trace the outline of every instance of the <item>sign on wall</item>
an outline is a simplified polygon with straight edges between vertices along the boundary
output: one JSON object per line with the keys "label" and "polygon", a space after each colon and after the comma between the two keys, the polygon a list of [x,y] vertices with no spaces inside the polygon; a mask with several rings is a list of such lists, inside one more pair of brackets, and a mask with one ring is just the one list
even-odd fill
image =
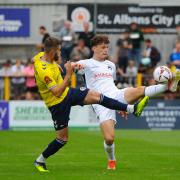
{"label": "sign on wall", "polygon": [[29,37],[30,33],[30,12],[28,8],[0,8],[0,37]]}
{"label": "sign on wall", "polygon": [[147,129],[158,130],[160,129],[165,130],[180,129],[180,100],[170,101],[166,100],[162,100],[158,99],[160,100],[150,100],[150,102],[143,112],[141,117],[137,118],[132,115],[130,115],[127,121],[121,118],[117,114],[117,120],[118,120],[117,124],[117,128],[134,129]]}
{"label": "sign on wall", "polygon": [[94,6],[89,4],[90,5],[82,4],[84,5],[71,4],[69,5],[68,6],[68,18],[72,23],[72,29],[77,32],[81,32],[84,31],[83,24],[84,22],[88,22],[89,24],[89,31],[92,31],[93,29],[94,13]]}
{"label": "sign on wall", "polygon": [[100,32],[123,32],[128,29],[130,24],[133,22],[135,22],[139,24],[139,26],[144,33],[175,33],[176,31],[176,26],[180,24],[180,7],[174,7],[176,6],[171,7],[169,6],[167,7],[159,6],[154,7],[148,6],[128,5],[112,4],[99,4],[97,7],[97,31]]}
{"label": "sign on wall", "polygon": [[97,4],[95,7],[91,4],[80,5],[82,4],[78,4],[74,5],[68,5],[68,19],[72,22],[75,31],[82,31],[82,22],[87,21],[94,22],[95,28],[98,33],[119,33],[124,32],[129,29],[129,25],[133,22],[139,23],[139,26],[144,33],[159,33],[157,34],[166,33],[176,33],[176,26],[180,24],[180,7],[176,6],[140,6],[137,4]]}
{"label": "sign on wall", "polygon": [[2,101],[0,101],[0,130],[4,130],[9,128],[9,109],[8,102]]}

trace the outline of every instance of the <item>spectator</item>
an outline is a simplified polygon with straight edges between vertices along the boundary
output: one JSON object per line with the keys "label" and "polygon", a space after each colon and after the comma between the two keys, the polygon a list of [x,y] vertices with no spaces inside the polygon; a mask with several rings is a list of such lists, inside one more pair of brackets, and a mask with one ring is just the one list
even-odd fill
{"label": "spectator", "polygon": [[118,60],[116,60],[118,68],[121,68],[124,73],[125,73],[128,63],[128,58],[130,50],[131,47],[132,49],[132,45],[131,42],[129,38],[129,34],[128,32],[124,32],[122,38],[119,38],[117,41],[116,45],[117,49],[116,58]]}
{"label": "spectator", "polygon": [[[150,39],[146,39],[145,42],[146,48],[143,54],[144,58],[144,60],[143,58],[141,62],[143,65],[143,60],[147,62],[146,59],[149,59],[149,63],[150,67],[154,68],[157,64],[159,61],[160,63],[161,57],[160,52],[158,51],[156,47],[154,47],[151,40]],[[146,64],[145,62],[144,64]]]}
{"label": "spectator", "polygon": [[85,46],[89,47],[89,50],[91,48],[90,41],[94,36],[94,32],[90,32],[89,29],[89,23],[88,22],[84,22],[83,25],[84,31],[82,32],[80,32],[79,37],[79,39],[83,39],[85,43]]}
{"label": "spectator", "polygon": [[[70,57],[72,61],[77,61],[89,58],[90,54],[90,50],[89,48],[85,46],[85,43],[83,39],[80,39],[78,42],[77,46],[74,47],[71,53]],[[84,75],[83,76],[79,74],[76,74],[77,82],[77,87],[80,87],[85,86]]]}
{"label": "spectator", "polygon": [[137,64],[138,65],[139,65],[141,58],[141,49],[142,43],[144,39],[143,33],[141,31],[138,27],[138,24],[135,22],[134,22],[130,24],[130,28],[129,32],[130,34],[130,38],[132,42],[132,48],[130,52],[129,59],[133,59],[136,60]]}
{"label": "spectator", "polygon": [[176,42],[180,41],[180,25],[179,23],[176,27],[176,34],[177,32]]}
{"label": "spectator", "polygon": [[34,73],[34,68],[33,64],[31,60],[28,60],[28,64],[27,65],[24,69],[24,73],[23,71],[25,78],[26,76],[26,96],[29,97],[28,100],[31,96],[31,100],[36,99],[38,91],[38,89],[35,82]]}
{"label": "spectator", "polygon": [[65,21],[64,24],[63,29],[62,27],[59,33],[60,38],[62,42],[62,49],[61,47],[62,59],[65,60],[69,60],[70,56],[70,54],[74,46],[76,39],[76,35],[71,28],[71,23],[69,21]]}
{"label": "spectator", "polygon": [[90,49],[86,46],[85,47],[85,43],[83,39],[80,39],[78,42],[78,43],[73,49],[70,55],[70,59],[74,61],[82,60],[85,59],[89,58],[90,53]]}
{"label": "spectator", "polygon": [[126,70],[126,75],[128,79],[128,84],[131,86],[135,86],[136,84],[136,78],[138,70],[135,64],[135,61],[131,60],[128,62],[128,66]]}
{"label": "spectator", "polygon": [[17,59],[16,62],[16,64],[12,66],[11,71],[12,71],[12,75],[13,77],[11,81],[12,81],[12,91],[14,94],[14,99],[21,99],[23,95],[25,87],[25,78],[22,76],[24,76],[23,71],[24,73],[24,65],[22,65],[22,63],[20,59]]}
{"label": "spectator", "polygon": [[176,44],[175,50],[172,54],[171,52],[170,59],[171,65],[175,66],[177,69],[180,69],[180,41],[176,42]]}
{"label": "spectator", "polygon": [[3,65],[3,66],[0,70],[0,75],[3,76],[10,76],[11,74],[11,68],[12,64],[10,59],[6,60],[6,61]]}
{"label": "spectator", "polygon": [[45,40],[49,37],[50,37],[49,33],[47,32],[46,27],[42,26],[40,26],[39,29],[40,36],[41,34],[43,36],[42,41],[40,44],[37,44],[37,48],[41,50],[42,51],[44,51],[44,46]]}
{"label": "spectator", "polygon": [[129,60],[128,63],[128,65],[125,72],[127,73],[125,73],[122,71],[123,70],[119,68],[118,67],[117,72],[119,76],[117,76],[117,87],[120,88],[125,88],[131,86],[135,86],[135,83],[137,82],[135,82],[138,70],[137,68],[134,60]]}

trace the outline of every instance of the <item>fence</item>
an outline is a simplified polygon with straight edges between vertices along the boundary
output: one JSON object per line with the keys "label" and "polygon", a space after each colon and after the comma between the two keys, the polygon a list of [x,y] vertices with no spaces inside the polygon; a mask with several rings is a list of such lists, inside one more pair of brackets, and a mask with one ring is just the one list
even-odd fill
{"label": "fence", "polygon": [[[12,90],[11,86],[12,86],[11,82],[11,78],[13,78],[13,76],[4,76],[0,75],[0,100],[4,100],[6,101],[10,100],[11,94],[12,94]],[[71,82],[70,86],[74,88],[76,87],[76,77],[75,73],[74,73],[71,78]],[[25,77],[26,78],[25,76],[21,76],[21,77]]]}
{"label": "fence", "polygon": [[[11,82],[11,78],[13,78],[13,76],[4,76],[0,75],[0,100],[6,100],[6,101],[10,100],[11,94],[12,94],[11,85],[12,87]],[[76,74],[74,73],[71,78],[71,82],[70,86],[74,88],[77,86],[77,81]],[[138,73],[137,75],[136,82],[137,86],[141,86],[142,85],[143,77],[141,73]],[[22,77],[24,77],[23,75]]]}

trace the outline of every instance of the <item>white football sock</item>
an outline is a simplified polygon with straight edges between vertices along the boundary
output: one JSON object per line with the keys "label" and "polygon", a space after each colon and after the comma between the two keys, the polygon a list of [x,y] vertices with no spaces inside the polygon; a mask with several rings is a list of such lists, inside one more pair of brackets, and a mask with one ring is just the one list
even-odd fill
{"label": "white football sock", "polygon": [[157,85],[147,86],[145,89],[145,95],[151,97],[155,96],[156,95],[160,94],[166,91],[167,89],[168,91],[168,85],[166,84],[159,84]]}
{"label": "white football sock", "polygon": [[108,158],[108,160],[115,160],[115,156],[114,151],[115,153],[115,147],[114,143],[111,145],[107,145],[105,141],[104,142],[104,148],[107,154]]}
{"label": "white football sock", "polygon": [[133,113],[134,111],[134,105],[127,105],[127,112],[129,113]]}
{"label": "white football sock", "polygon": [[35,160],[38,162],[44,163],[46,159],[46,157],[45,159],[41,153],[40,156]]}

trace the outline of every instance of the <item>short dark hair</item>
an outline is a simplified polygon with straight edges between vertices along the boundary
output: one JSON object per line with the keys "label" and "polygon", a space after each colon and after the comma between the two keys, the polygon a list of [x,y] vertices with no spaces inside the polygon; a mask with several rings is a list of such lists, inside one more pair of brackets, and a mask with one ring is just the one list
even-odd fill
{"label": "short dark hair", "polygon": [[45,40],[44,45],[44,50],[45,52],[49,52],[50,50],[54,48],[58,48],[59,46],[60,44],[61,46],[61,41],[58,39],[54,37],[49,37]]}
{"label": "short dark hair", "polygon": [[109,44],[110,42],[107,35],[95,35],[91,40],[90,42],[91,46],[91,47],[105,43],[103,44]]}
{"label": "short dark hair", "polygon": [[46,27],[44,26],[40,26],[39,29],[46,30]]}
{"label": "short dark hair", "polygon": [[153,42],[149,39],[146,39],[145,41],[146,43],[150,43]]}

